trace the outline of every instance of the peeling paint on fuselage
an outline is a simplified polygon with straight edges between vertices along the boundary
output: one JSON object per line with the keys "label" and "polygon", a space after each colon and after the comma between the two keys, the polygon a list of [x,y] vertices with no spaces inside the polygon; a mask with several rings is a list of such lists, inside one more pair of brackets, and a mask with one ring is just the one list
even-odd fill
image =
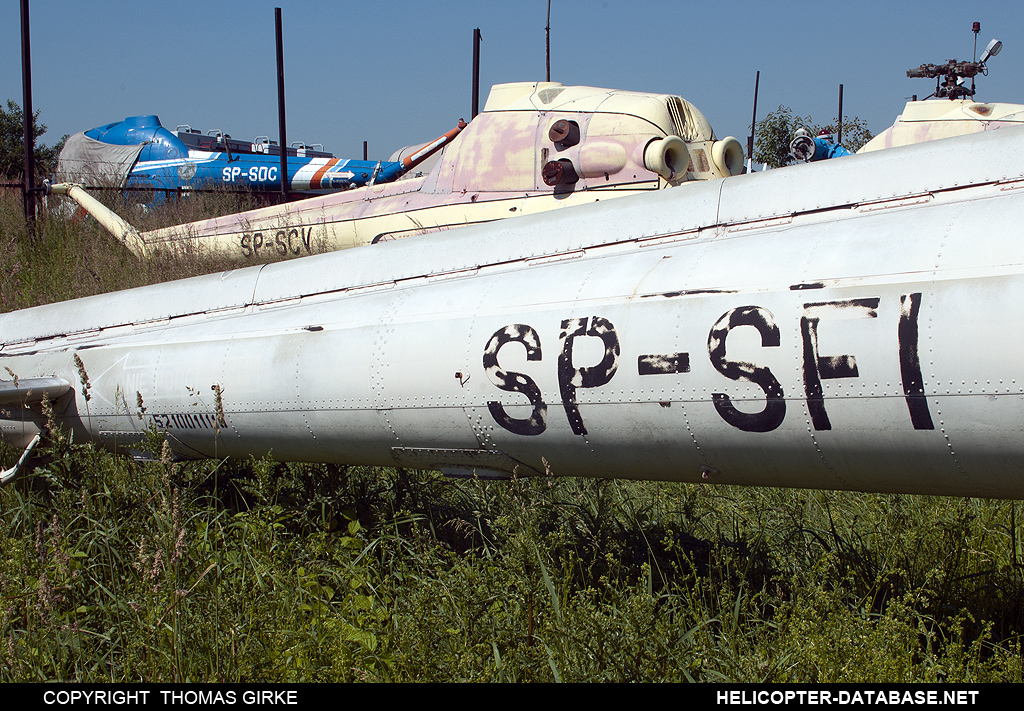
{"label": "peeling paint on fuselage", "polygon": [[[183,241],[251,263],[336,250],[528,214],[726,176],[729,169],[708,160],[717,139],[703,115],[680,97],[542,83],[495,85],[483,112],[448,146],[430,171],[392,182],[150,232],[141,235],[149,248]],[[649,167],[649,146],[674,135],[683,139],[688,152],[687,165],[664,176]],[[570,185],[546,186],[541,173],[546,161],[569,160],[579,178]],[[553,141],[551,127],[562,119],[579,126],[579,143],[569,146]]]}

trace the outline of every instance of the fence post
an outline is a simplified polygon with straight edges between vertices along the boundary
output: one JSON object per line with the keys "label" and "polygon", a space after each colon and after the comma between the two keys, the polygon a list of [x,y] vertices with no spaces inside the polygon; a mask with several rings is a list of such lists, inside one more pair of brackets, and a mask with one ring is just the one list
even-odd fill
{"label": "fence post", "polygon": [[23,125],[24,159],[23,199],[26,222],[30,235],[34,235],[35,200],[34,190],[34,120],[32,102],[31,77],[31,63],[29,17],[29,0],[21,0],[21,19],[23,82]]}

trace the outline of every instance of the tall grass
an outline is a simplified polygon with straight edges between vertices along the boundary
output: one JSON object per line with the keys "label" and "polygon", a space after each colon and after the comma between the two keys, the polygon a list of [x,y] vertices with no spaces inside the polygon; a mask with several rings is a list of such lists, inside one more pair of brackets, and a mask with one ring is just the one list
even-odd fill
{"label": "tall grass", "polygon": [[[0,190],[0,312],[224,270],[238,266],[226,260],[206,254],[199,246],[187,243],[158,250],[147,260],[140,262],[70,199],[52,196],[45,199],[39,209],[34,232],[30,236],[24,220],[20,192],[13,190]],[[207,192],[167,200],[154,207],[133,200],[125,201],[118,193],[103,191],[93,195],[141,230],[154,229],[236,212],[254,207],[255,200],[247,194]]]}
{"label": "tall grass", "polygon": [[0,570],[0,679],[219,681],[413,680],[444,681],[1019,681],[1022,675],[1019,644],[1021,581],[1005,527],[1016,504],[919,497],[894,497],[553,478],[507,482],[449,481],[432,472],[279,464],[267,461],[143,465],[74,444],[43,469],[0,492],[3,530]]}
{"label": "tall grass", "polygon": [[[47,463],[0,493],[0,681],[324,681],[1021,681],[1022,580],[1017,502],[547,477],[503,482],[446,479],[434,472],[248,461],[138,463],[57,437],[40,451]],[[141,266],[94,225],[43,212],[33,239],[20,221],[20,201],[0,195],[0,304],[8,309],[224,268],[198,254],[166,254]],[[7,467],[19,454],[4,447],[0,456]]]}

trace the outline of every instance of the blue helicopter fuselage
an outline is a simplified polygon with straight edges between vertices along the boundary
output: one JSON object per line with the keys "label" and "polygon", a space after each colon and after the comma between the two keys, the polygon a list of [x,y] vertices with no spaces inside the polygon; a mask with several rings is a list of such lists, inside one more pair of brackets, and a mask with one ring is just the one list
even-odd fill
{"label": "blue helicopter fuselage", "polygon": [[[191,148],[175,134],[162,126],[157,115],[132,117],[86,131],[84,135],[95,140],[116,145],[145,145],[128,175],[127,187],[169,190],[219,186],[274,191],[281,187],[281,160],[279,154],[232,151],[227,141],[220,137],[211,141],[211,147],[223,146],[225,150],[197,150]],[[289,188],[294,191],[329,192],[363,186],[370,182],[389,182],[402,173],[402,163],[338,159],[321,152],[312,157],[302,155],[303,149],[289,151],[287,162]]]}

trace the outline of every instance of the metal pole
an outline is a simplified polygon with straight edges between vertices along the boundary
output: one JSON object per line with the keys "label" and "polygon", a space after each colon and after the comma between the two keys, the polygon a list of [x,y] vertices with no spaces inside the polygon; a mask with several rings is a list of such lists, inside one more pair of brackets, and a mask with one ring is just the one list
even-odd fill
{"label": "metal pole", "polygon": [[843,106],[843,84],[839,84],[839,105],[838,124],[836,141],[837,145],[842,143]]}
{"label": "metal pole", "polygon": [[366,161],[368,160],[368,143],[367,141],[363,141],[363,160]]}
{"label": "metal pole", "polygon": [[479,73],[480,51],[480,43],[482,39],[480,28],[475,28],[473,38],[473,69],[472,92],[472,117],[476,117],[479,112]]}
{"label": "metal pole", "polygon": [[748,158],[748,170],[752,168],[756,128],[756,113],[759,85],[759,77],[760,73],[758,69],[756,73],[752,120],[751,133],[748,139],[748,148],[747,152]]}
{"label": "metal pole", "polygon": [[287,201],[288,195],[287,148],[284,79],[283,47],[282,30],[282,13],[281,8],[275,8],[277,67],[278,101],[279,107],[280,164],[281,178],[281,192],[282,200]]}
{"label": "metal pole", "polygon": [[22,59],[23,71],[23,127],[24,161],[23,196],[25,218],[30,234],[34,233],[35,202],[33,189],[35,168],[34,161],[34,120],[32,101],[31,78],[31,65],[29,11],[29,0],[21,0]]}
{"label": "metal pole", "polygon": [[546,36],[546,81],[551,82],[550,59],[550,18],[551,0],[548,0],[547,9],[547,18],[545,30]]}

